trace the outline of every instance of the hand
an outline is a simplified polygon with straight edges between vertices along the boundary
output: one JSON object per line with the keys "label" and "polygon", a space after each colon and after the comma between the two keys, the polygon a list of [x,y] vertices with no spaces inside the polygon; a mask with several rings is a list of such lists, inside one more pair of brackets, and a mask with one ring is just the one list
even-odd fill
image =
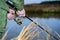
{"label": "hand", "polygon": [[19,17],[24,17],[25,15],[25,10],[24,9],[20,11],[19,10],[16,12]]}
{"label": "hand", "polygon": [[14,19],[15,15],[14,16],[15,12],[15,11],[11,9],[9,9],[9,13],[7,14],[7,18],[10,20]]}

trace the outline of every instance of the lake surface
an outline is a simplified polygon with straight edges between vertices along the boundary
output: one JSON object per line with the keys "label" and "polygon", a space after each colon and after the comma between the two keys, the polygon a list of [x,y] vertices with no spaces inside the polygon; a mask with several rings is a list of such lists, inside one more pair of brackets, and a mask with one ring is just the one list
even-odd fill
{"label": "lake surface", "polygon": [[[49,27],[54,31],[58,32],[60,35],[60,15],[59,17],[60,14],[56,14],[55,16],[52,15],[51,17],[49,13],[49,16],[45,16],[47,15],[43,16],[40,14],[36,15],[38,14],[35,15],[30,15],[32,16],[27,15],[33,20],[37,19],[37,21],[39,25],[42,24]],[[9,31],[7,38],[7,40],[10,40],[12,38],[17,37],[20,32],[24,26],[26,26],[32,22],[30,20],[26,18],[22,18],[23,22],[23,24],[19,25],[13,20],[8,20],[6,28],[7,31],[10,27],[12,27]],[[40,15],[41,15],[41,16],[40,17]],[[56,15],[57,15],[57,16],[56,17]]]}

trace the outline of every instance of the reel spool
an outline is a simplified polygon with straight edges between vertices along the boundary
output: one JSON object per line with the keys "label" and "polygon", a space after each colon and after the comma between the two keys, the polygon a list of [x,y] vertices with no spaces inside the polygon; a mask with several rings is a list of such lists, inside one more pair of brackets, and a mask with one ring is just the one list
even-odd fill
{"label": "reel spool", "polygon": [[17,17],[13,20],[16,21],[17,24],[21,25],[23,22],[22,18],[18,17]]}

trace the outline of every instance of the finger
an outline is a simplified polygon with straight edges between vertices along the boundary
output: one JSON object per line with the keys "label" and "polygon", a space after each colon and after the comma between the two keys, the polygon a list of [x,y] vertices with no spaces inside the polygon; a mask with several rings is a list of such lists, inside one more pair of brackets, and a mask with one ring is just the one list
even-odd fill
{"label": "finger", "polygon": [[12,9],[9,9],[9,13],[13,13],[12,14],[16,12]]}
{"label": "finger", "polygon": [[7,14],[7,17],[9,20],[14,19],[15,16],[11,14]]}

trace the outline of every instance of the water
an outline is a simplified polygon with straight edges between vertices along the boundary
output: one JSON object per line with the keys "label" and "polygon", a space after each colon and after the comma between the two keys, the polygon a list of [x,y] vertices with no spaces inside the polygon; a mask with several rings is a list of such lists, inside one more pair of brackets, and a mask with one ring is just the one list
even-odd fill
{"label": "water", "polygon": [[[10,40],[12,38],[17,37],[20,32],[24,26],[27,26],[31,21],[30,20],[26,18],[22,18],[23,22],[23,24],[19,25],[13,20],[8,20],[6,28],[7,31],[10,27],[12,27],[10,31],[9,29],[9,32],[6,38],[8,39],[6,40]],[[44,24],[44,25],[49,27],[54,31],[58,32],[60,35],[60,19],[58,15],[58,17],[52,16],[54,17],[49,16],[51,17],[41,17],[35,16],[37,17],[30,17],[29,15],[30,18],[34,20],[37,19],[39,24],[41,23]]]}

